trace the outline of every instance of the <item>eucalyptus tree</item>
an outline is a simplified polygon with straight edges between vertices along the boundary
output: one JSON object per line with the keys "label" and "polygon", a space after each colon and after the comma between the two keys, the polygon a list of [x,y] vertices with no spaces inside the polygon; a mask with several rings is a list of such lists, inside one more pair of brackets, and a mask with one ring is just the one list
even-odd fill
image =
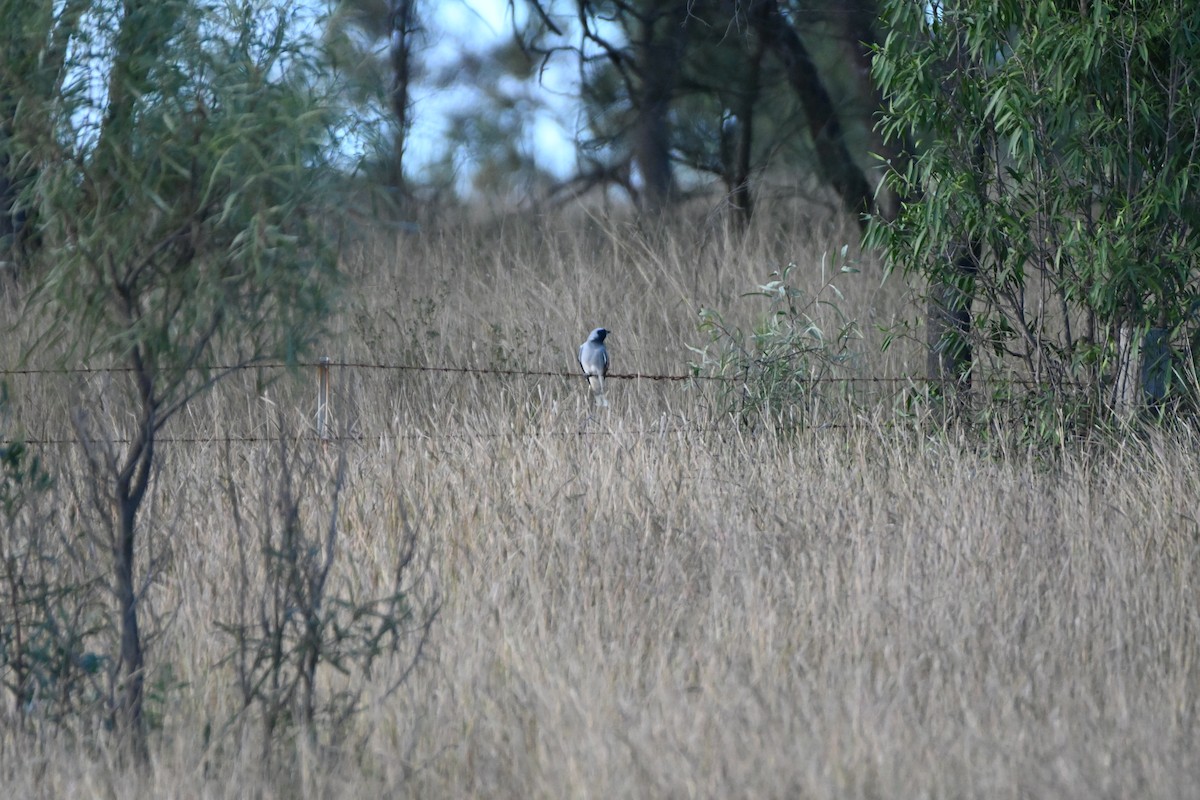
{"label": "eucalyptus tree", "polygon": [[30,301],[45,313],[47,349],[68,365],[111,370],[110,415],[92,412],[102,404],[84,390],[75,418],[93,478],[94,524],[113,599],[112,720],[135,755],[144,756],[146,670],[143,602],[153,577],[143,555],[160,534],[141,515],[152,486],[159,434],[192,402],[232,370],[267,360],[295,360],[315,339],[336,287],[333,214],[340,156],[332,136],[342,125],[320,50],[293,12],[266,2],[191,3],[184,0],[94,0],[88,4],[8,2],[3,6],[9,37],[22,33],[0,58],[0,79],[12,95],[3,155],[37,178],[21,199],[38,221],[37,279]]}
{"label": "eucalyptus tree", "polygon": [[889,267],[925,277],[944,297],[951,324],[933,319],[943,351],[959,354],[945,365],[955,372],[973,369],[970,351],[993,358],[998,369],[1019,371],[1062,398],[1079,383],[1092,401],[1118,405],[1126,392],[1139,340],[1156,351],[1141,371],[1155,400],[1169,392],[1171,357],[1165,345],[1187,350],[1194,342],[1200,285],[1200,18],[1185,0],[1080,0],[1032,3],[973,0],[926,4],[889,0],[882,5],[891,30],[876,62],[875,74],[888,101],[883,130],[897,142],[913,137],[912,160],[892,172],[891,179],[906,203],[896,222],[878,225],[870,238],[887,249]]}

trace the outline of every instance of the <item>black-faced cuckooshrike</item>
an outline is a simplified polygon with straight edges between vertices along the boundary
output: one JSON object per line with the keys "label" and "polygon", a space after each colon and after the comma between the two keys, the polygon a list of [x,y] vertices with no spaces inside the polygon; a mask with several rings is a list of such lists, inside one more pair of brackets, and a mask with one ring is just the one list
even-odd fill
{"label": "black-faced cuckooshrike", "polygon": [[579,361],[583,371],[587,377],[597,406],[605,407],[609,404],[604,396],[604,381],[608,370],[609,360],[604,341],[609,332],[603,328],[597,328],[591,332],[588,338],[579,348]]}

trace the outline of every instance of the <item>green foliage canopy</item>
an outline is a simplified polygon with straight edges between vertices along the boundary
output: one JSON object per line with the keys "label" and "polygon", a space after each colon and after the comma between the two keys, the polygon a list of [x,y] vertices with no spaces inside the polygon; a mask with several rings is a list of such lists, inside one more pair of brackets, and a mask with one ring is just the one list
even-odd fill
{"label": "green foliage canopy", "polygon": [[[889,176],[906,203],[894,224],[877,224],[869,239],[885,248],[890,268],[928,277],[931,281],[969,283],[975,300],[974,336],[1002,361],[1015,356],[1038,378],[1101,380],[1121,327],[1166,329],[1175,337],[1194,326],[1200,246],[1200,194],[1200,15],[1184,1],[1088,0],[1073,2],[968,1],[927,5],[891,0],[883,6],[891,31],[875,62],[875,75],[888,101],[881,125],[892,140],[913,142],[912,158]],[[968,282],[953,256],[968,246],[980,254]]]}
{"label": "green foliage canopy", "polygon": [[[36,274],[41,298],[54,303],[64,324],[57,329],[69,352],[89,363],[120,363],[135,355],[161,379],[163,410],[169,412],[212,378],[209,365],[293,356],[305,346],[328,305],[335,276],[332,229],[328,223],[337,187],[335,132],[341,124],[314,44],[297,36],[294,16],[259,3],[195,4],[182,2],[127,4],[122,10],[98,1],[71,26],[62,15],[48,22],[54,34],[74,36],[65,61],[55,76],[40,76],[19,53],[4,66],[17,95],[7,149],[36,175],[27,199],[38,207],[45,257]],[[120,19],[117,35],[106,38],[92,27],[110,16]]]}
{"label": "green foliage canopy", "polygon": [[156,435],[188,403],[233,369],[270,359],[293,359],[317,338],[336,283],[336,195],[340,184],[336,133],[344,129],[319,43],[302,32],[295,13],[258,0],[199,3],[182,0],[135,0],[24,4],[8,0],[0,5],[10,46],[0,55],[0,167],[21,178],[20,206],[34,211],[41,243],[27,267],[33,308],[40,310],[50,352],[72,364],[113,370],[113,391],[104,391],[117,413],[89,416],[93,398],[84,398],[75,416],[92,478],[93,505],[117,512],[98,515],[89,534],[107,556],[108,587],[115,599],[109,667],[112,719],[138,761],[147,759],[144,712],[146,669],[139,611],[149,578],[138,559],[144,526],[138,516],[152,479]]}

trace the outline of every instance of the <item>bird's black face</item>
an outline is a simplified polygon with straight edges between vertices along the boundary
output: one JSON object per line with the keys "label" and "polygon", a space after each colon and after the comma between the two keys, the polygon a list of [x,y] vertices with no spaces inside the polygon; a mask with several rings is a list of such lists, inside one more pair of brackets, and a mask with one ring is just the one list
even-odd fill
{"label": "bird's black face", "polygon": [[605,339],[609,332],[606,329],[600,328],[595,330],[592,337],[595,341],[600,342],[604,342]]}

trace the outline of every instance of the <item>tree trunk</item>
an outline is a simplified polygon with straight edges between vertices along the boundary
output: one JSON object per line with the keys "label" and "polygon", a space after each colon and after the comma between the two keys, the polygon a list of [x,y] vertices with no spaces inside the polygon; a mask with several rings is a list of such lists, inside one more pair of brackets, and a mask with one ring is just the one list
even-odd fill
{"label": "tree trunk", "polygon": [[[879,44],[876,32],[876,21],[879,17],[878,4],[875,0],[846,0],[829,15],[839,47],[842,51],[844,60],[858,88],[857,93],[866,117],[863,121],[868,132],[869,152],[880,159],[883,165],[890,164],[899,171],[904,170],[902,150],[885,141],[876,124],[877,115],[883,109],[884,101],[881,92],[872,77],[873,50]],[[871,181],[875,188],[874,203],[876,212],[886,221],[894,220],[898,214],[900,205],[899,196],[883,182],[884,170],[872,168],[866,172],[878,178]]]}
{"label": "tree trunk", "polygon": [[943,272],[941,280],[930,287],[929,307],[927,321],[928,365],[929,377],[942,391],[945,397],[962,401],[970,388],[973,363],[973,351],[970,335],[972,320],[971,308],[981,249],[978,240],[960,247],[959,252],[954,254],[952,271],[948,274]]}
{"label": "tree trunk", "polygon": [[657,0],[641,19],[641,35],[635,46],[635,55],[640,82],[640,96],[637,100],[633,159],[642,180],[642,209],[652,213],[664,210],[670,203],[675,192],[671,159],[671,137],[668,117],[678,78],[679,68],[686,39],[687,4],[673,0]]}
{"label": "tree trunk", "polygon": [[120,626],[120,648],[119,685],[116,712],[118,727],[130,752],[138,762],[145,762],[147,754],[144,720],[144,679],[145,665],[138,619],[135,564],[136,518],[140,500],[122,496],[117,500],[120,508],[118,528],[114,533],[113,551],[114,567],[114,588],[117,601]]}
{"label": "tree trunk", "polygon": [[392,111],[396,121],[396,129],[393,145],[393,163],[391,167],[390,184],[403,198],[407,190],[403,167],[408,133],[411,127],[410,108],[411,60],[413,41],[417,23],[416,0],[391,0],[389,15],[390,19],[391,37],[389,48],[392,79],[389,95]]}
{"label": "tree trunk", "polygon": [[[15,273],[21,238],[25,225],[25,215],[18,201],[18,187],[10,168],[10,159],[4,154],[0,159],[0,273]],[[0,137],[6,136],[0,131]]]}
{"label": "tree trunk", "polygon": [[[158,408],[154,393],[154,364],[148,363],[140,347],[130,353],[131,376],[137,385],[140,418],[138,432],[114,479],[113,490],[118,512],[118,524],[112,535],[113,589],[117,601],[120,627],[119,692],[115,717],[127,748],[139,762],[148,758],[144,720],[144,655],[138,617],[137,574],[135,562],[137,529],[135,521],[149,483],[157,424]],[[137,123],[136,106],[141,93],[151,90],[153,83],[150,65],[165,53],[182,11],[181,3],[155,0],[124,0],[122,18],[116,35],[105,112],[95,150],[98,166],[111,165],[105,189],[112,194],[108,202],[116,202],[139,189],[123,182],[121,164],[132,157],[133,129]],[[126,291],[120,294],[124,314],[132,326],[140,315],[135,298]]]}
{"label": "tree trunk", "polygon": [[843,127],[829,94],[808,52],[796,31],[780,10],[776,0],[756,0],[750,5],[749,17],[751,25],[766,47],[773,51],[784,66],[789,82],[803,105],[822,177],[837,192],[846,210],[854,215],[861,228],[865,228],[866,222],[864,215],[871,209],[872,197],[871,187],[862,170],[853,159],[845,143]]}
{"label": "tree trunk", "polygon": [[7,93],[0,95],[0,286],[6,280],[19,274],[20,262],[33,248],[32,228],[27,198],[22,198],[22,194],[33,182],[36,176],[28,166],[20,167],[19,156],[15,152],[13,131],[16,127],[17,100]]}
{"label": "tree trunk", "polygon": [[[117,598],[120,626],[120,687],[117,705],[117,721],[126,745],[137,760],[144,762],[148,756],[144,718],[145,661],[138,617],[136,554],[137,516],[148,489],[153,461],[157,428],[158,403],[154,397],[154,368],[146,362],[140,349],[135,349],[131,356],[131,374],[137,385],[141,419],[137,435],[114,481],[115,497],[119,512],[118,526],[113,535],[114,592]],[[135,317],[127,307],[126,312],[131,320]]]}
{"label": "tree trunk", "polygon": [[735,114],[737,122],[736,144],[733,160],[731,204],[743,228],[747,227],[752,217],[754,200],[750,185],[750,177],[755,109],[760,91],[761,63],[764,51],[761,39],[756,37],[751,51],[746,82],[737,95]]}
{"label": "tree trunk", "polygon": [[1170,396],[1174,365],[1170,345],[1170,330],[1166,327],[1152,327],[1140,335],[1137,326],[1125,322],[1117,328],[1117,344],[1116,363],[1111,400],[1113,410],[1119,419],[1128,420],[1147,410],[1161,410]]}

